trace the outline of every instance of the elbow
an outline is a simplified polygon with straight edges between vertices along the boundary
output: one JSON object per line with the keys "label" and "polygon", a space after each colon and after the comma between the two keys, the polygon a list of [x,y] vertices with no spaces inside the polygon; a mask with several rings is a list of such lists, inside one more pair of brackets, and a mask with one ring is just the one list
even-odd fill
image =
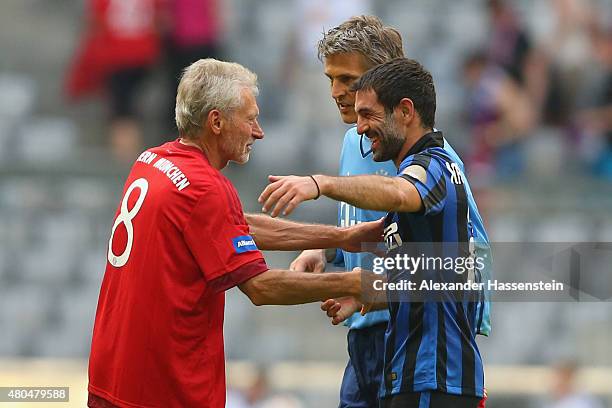
{"label": "elbow", "polygon": [[407,210],[408,204],[408,198],[403,195],[398,195],[395,199],[393,204],[394,210],[395,211],[401,212],[405,212]]}
{"label": "elbow", "polygon": [[265,293],[263,289],[259,283],[259,280],[255,277],[240,285],[239,287],[241,290],[249,299],[254,306],[262,306],[270,303],[268,303],[264,294]]}
{"label": "elbow", "polygon": [[414,203],[416,196],[420,201],[420,197],[416,188],[412,182],[401,177],[397,177],[391,180],[392,184],[392,190],[388,192],[387,199],[389,199],[387,208],[383,209],[386,211],[407,212],[414,212],[415,203]]}
{"label": "elbow", "polygon": [[251,302],[254,306],[262,306],[267,304],[261,292],[256,290],[251,289],[245,293]]}
{"label": "elbow", "polygon": [[261,295],[257,293],[253,293],[248,295],[247,295],[254,306],[262,306],[267,304]]}
{"label": "elbow", "polygon": [[398,193],[395,197],[396,205],[396,211],[401,212],[417,212],[421,210],[423,205],[421,197],[415,185],[410,181],[399,178],[401,188],[398,188]]}
{"label": "elbow", "polygon": [[385,211],[402,211],[405,205],[405,200],[404,195],[397,191],[393,191],[388,194],[385,201],[380,203],[379,208],[375,208],[378,210]]}
{"label": "elbow", "polygon": [[411,195],[406,194],[399,197],[398,198],[395,204],[395,211],[400,212],[416,212],[420,210],[420,195],[417,200]]}

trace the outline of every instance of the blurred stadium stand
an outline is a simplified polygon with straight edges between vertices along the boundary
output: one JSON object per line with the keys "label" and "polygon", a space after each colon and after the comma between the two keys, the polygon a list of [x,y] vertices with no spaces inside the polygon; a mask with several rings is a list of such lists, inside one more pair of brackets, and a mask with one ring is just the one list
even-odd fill
{"label": "blurred stadium stand", "polygon": [[[84,0],[1,0],[0,11],[0,149],[0,386],[53,381],[52,385],[71,384],[76,401],[82,401],[86,377],[85,365],[110,228],[127,169],[110,157],[105,142],[105,111],[101,101],[89,101],[71,107],[62,100],[61,81],[77,41]],[[226,12],[225,55],[260,74],[262,123],[267,137],[255,146],[250,163],[243,167],[231,166],[226,173],[238,188],[246,211],[259,211],[255,199],[266,184],[266,174],[335,172],[344,128],[339,125],[316,137],[303,131],[309,124],[290,121],[293,95],[282,78],[286,44],[294,19],[292,1],[270,0],[234,0],[223,2]],[[495,303],[493,336],[479,342],[489,370],[491,407],[540,406],[537,399],[546,394],[545,367],[563,358],[577,359],[585,368],[587,389],[612,406],[612,309],[609,303]],[[538,125],[526,143],[526,170],[518,178],[488,186],[481,200],[493,242],[612,241],[612,179],[594,177],[575,146],[559,136],[562,131]],[[345,328],[331,327],[315,305],[254,308],[238,290],[227,292],[226,321],[226,354],[235,363],[228,368],[231,383],[243,387],[254,365],[271,366],[274,388],[297,392],[310,407],[334,407],[345,357]],[[434,74],[439,97],[438,125],[461,152],[469,148],[469,131],[463,117],[465,95],[458,72],[466,54],[487,39],[487,22],[484,2],[476,0],[386,1],[373,4],[374,11],[388,24],[398,27],[404,36],[406,54],[422,61]],[[160,66],[141,95],[147,142],[152,145],[176,136],[161,134],[165,93]],[[305,205],[296,212],[295,219],[335,223],[335,203],[322,200]],[[531,34],[538,35],[541,12],[548,0],[513,1]],[[293,253],[266,253],[270,266],[286,267],[294,257]],[[612,0],[590,1],[612,28]],[[311,103],[335,114],[327,93]],[[32,358],[43,359],[46,368],[30,364]],[[295,376],[305,376],[304,386],[294,386]],[[319,80],[325,90],[326,80],[321,73]],[[61,374],[73,375],[65,383]]]}

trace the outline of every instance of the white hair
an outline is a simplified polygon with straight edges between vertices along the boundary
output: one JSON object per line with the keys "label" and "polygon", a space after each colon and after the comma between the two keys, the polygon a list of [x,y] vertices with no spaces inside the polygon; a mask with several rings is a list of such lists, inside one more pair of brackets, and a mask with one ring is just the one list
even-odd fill
{"label": "white hair", "polygon": [[219,61],[215,59],[199,59],[184,70],[178,87],[175,111],[175,118],[179,134],[184,137],[193,138],[199,133],[208,114],[212,109],[217,109],[225,113],[229,113],[242,105],[242,90],[246,88],[251,90],[256,97],[258,94],[257,75],[238,63]]}

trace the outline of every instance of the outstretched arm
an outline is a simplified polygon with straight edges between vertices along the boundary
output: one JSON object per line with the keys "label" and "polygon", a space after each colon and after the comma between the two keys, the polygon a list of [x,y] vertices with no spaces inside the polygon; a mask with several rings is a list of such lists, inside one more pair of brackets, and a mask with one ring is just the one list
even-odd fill
{"label": "outstretched arm", "polygon": [[323,175],[318,175],[314,178],[319,183],[322,194],[337,201],[342,201],[360,208],[381,211],[414,212],[421,210],[422,206],[421,198],[415,186],[409,181],[401,177],[389,177],[373,175],[369,175],[346,177],[334,177]]}
{"label": "outstretched arm", "polygon": [[351,252],[361,252],[362,242],[378,242],[382,240],[383,220],[359,224],[351,227],[343,228],[329,225],[307,224],[281,219],[272,218],[266,215],[254,214],[245,214],[245,218],[250,227],[250,231],[259,249],[264,250],[295,250],[329,248],[341,248]]}
{"label": "outstretched arm", "polygon": [[314,302],[336,297],[352,296],[357,298],[361,298],[361,273],[357,271],[342,273],[335,273],[315,274],[303,272],[293,272],[282,270],[269,270],[254,277],[239,285],[240,289],[246,294],[255,305],[293,305]]}
{"label": "outstretched arm", "polygon": [[341,177],[335,177],[323,175],[312,176],[269,176],[270,183],[264,190],[258,200],[263,206],[262,211],[270,213],[272,217],[278,216],[282,210],[284,215],[290,214],[300,202],[318,198],[319,193],[335,200],[345,202],[359,208],[382,211],[416,212],[422,209],[422,200],[415,186],[409,181],[401,177],[389,177],[373,175],[368,175]]}

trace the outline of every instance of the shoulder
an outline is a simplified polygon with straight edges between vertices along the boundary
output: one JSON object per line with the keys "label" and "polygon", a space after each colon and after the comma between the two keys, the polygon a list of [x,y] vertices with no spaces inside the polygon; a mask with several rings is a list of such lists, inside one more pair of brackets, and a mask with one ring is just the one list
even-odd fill
{"label": "shoulder", "polygon": [[[168,176],[174,177],[174,172],[179,171],[183,172],[193,186],[196,194],[208,191],[217,191],[234,190],[231,182],[218,170],[212,167],[204,155],[200,151],[188,150],[178,148],[174,145],[169,145],[165,152],[164,158],[171,163],[171,168],[168,172]],[[176,166],[176,170],[171,169]]]}
{"label": "shoulder", "polygon": [[230,223],[236,225],[241,225],[245,224],[243,216],[242,206],[237,193],[234,187],[228,179],[224,177],[214,179],[201,188],[192,197],[193,202],[188,211],[192,220],[200,220],[194,224],[221,225],[217,223]]}
{"label": "shoulder", "polygon": [[340,157],[340,164],[341,168],[345,165],[350,158],[355,154],[357,147],[357,141],[359,136],[356,130],[356,126],[352,126],[345,132],[342,145]]}
{"label": "shoulder", "polygon": [[345,134],[345,138],[350,137],[359,137],[359,135],[357,132],[357,127],[356,125],[352,125],[346,130]]}
{"label": "shoulder", "polygon": [[217,174],[213,173],[202,177],[199,181],[198,195],[200,199],[213,200],[219,200],[225,202],[229,201],[234,202],[239,200],[237,192],[230,180],[226,178],[223,174],[219,173]]}
{"label": "shoulder", "polygon": [[[180,196],[197,201],[203,196],[212,199],[225,196],[230,197],[236,195],[233,185],[220,171],[212,167],[201,152],[182,148],[171,142],[150,150],[158,156],[151,164],[154,174],[159,178],[170,182],[169,185],[175,184],[175,189],[181,192]],[[181,189],[181,183],[186,187]]]}
{"label": "shoulder", "polygon": [[441,148],[431,148],[405,158],[400,165],[399,169],[399,173],[406,174],[411,172],[419,174],[423,173],[423,169],[428,174],[434,175],[436,179],[448,172],[449,166],[454,162],[450,156]]}
{"label": "shoulder", "polygon": [[442,147],[432,147],[416,154],[410,156],[405,159],[405,161],[411,161],[419,163],[423,162],[430,163],[436,163],[455,162],[455,155],[446,150]]}
{"label": "shoulder", "polygon": [[355,145],[358,141],[360,136],[357,132],[357,128],[356,126],[352,126],[345,132],[343,142],[343,146],[345,147],[348,145]]}
{"label": "shoulder", "polygon": [[435,160],[433,155],[428,152],[419,152],[421,153],[414,154],[407,157],[402,161],[399,168],[400,172],[404,169],[408,167],[415,166],[419,166],[428,169],[433,159]]}
{"label": "shoulder", "polygon": [[449,156],[454,161],[463,169],[464,168],[464,164],[461,158],[454,148],[453,147],[448,141],[448,140],[444,139],[444,150]]}

